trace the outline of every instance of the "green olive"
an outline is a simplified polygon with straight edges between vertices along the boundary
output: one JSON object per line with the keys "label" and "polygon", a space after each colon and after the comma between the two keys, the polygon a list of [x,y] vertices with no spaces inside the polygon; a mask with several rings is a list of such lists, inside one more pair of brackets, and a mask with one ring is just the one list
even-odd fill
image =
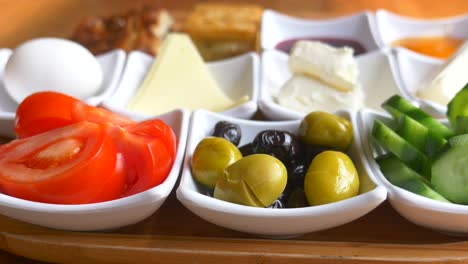
{"label": "green olive", "polygon": [[346,199],[357,195],[359,190],[359,179],[357,171],[352,161],[345,153],[336,151],[324,151],[316,156],[312,161],[309,167],[304,180],[304,190],[308,201],[310,205],[318,205],[330,203]]}
{"label": "green olive", "polygon": [[238,160],[242,158],[242,154],[236,146],[226,139],[218,137],[206,137],[195,148],[191,161],[191,165],[192,173],[195,179],[202,184],[210,188],[214,188],[216,184],[217,179],[222,176],[225,168]]}
{"label": "green olive", "polygon": [[284,164],[278,159],[272,156],[265,154],[253,154],[240,159],[225,169],[223,176],[218,179],[214,192],[214,197],[226,201],[251,206],[262,207],[266,207],[272,204],[282,193],[286,187],[287,177],[287,170]]}
{"label": "green olive", "polygon": [[312,112],[305,116],[300,125],[299,130],[299,136],[302,141],[307,144],[312,145],[330,147],[340,150],[346,150],[351,143],[353,136],[353,127],[349,120],[346,119],[327,112],[315,111],[317,112]]}

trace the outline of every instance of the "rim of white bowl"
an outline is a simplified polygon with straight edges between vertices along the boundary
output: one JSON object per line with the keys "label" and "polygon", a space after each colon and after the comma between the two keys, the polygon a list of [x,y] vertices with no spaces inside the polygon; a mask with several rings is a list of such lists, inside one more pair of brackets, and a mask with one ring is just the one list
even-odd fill
{"label": "rim of white bowl", "polygon": [[406,22],[425,23],[429,24],[430,23],[455,23],[463,20],[468,19],[468,15],[459,15],[447,17],[439,18],[420,18],[402,15],[395,13],[385,9],[378,9],[375,13],[376,18],[378,19],[379,15],[387,15],[393,19],[398,19]]}
{"label": "rim of white bowl", "polygon": [[419,107],[423,108],[428,111],[440,115],[446,115],[447,107],[432,101],[417,97],[414,93],[412,93],[403,79],[404,72],[403,74],[400,64],[400,60],[416,60],[428,64],[439,63],[443,63],[443,60],[422,54],[403,48],[399,47],[391,48],[393,54],[390,58],[394,66],[395,73],[394,77],[397,81],[397,84],[404,97],[414,103]]}
{"label": "rim of white bowl", "polygon": [[[374,16],[372,12],[368,10],[364,10],[359,12],[354,13],[345,15],[340,15],[336,17],[330,18],[302,18],[293,16],[271,9],[267,9],[263,11],[262,20],[262,25],[260,33],[262,36],[266,34],[265,30],[265,23],[268,23],[270,19],[277,20],[282,20],[286,22],[286,23],[295,24],[303,26],[312,25],[322,25],[331,26],[336,23],[343,23],[349,20],[357,19],[355,18],[359,17],[366,17],[368,23],[372,38],[376,47],[378,47],[378,43],[375,36],[376,32]],[[261,41],[261,47],[265,50],[274,49],[277,43],[270,45],[262,38]]]}

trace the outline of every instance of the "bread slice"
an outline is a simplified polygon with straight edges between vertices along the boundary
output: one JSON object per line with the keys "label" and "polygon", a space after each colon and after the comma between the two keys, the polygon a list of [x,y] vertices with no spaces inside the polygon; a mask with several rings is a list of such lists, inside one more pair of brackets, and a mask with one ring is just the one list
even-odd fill
{"label": "bread slice", "polygon": [[212,60],[221,59],[251,51],[257,51],[259,42],[258,38],[263,8],[257,5],[243,4],[205,3],[196,5],[186,20],[183,27],[183,31],[187,32],[191,37],[205,60]]}
{"label": "bread slice", "polygon": [[126,51],[139,50],[154,56],[158,53],[162,40],[169,31],[174,23],[174,20],[168,11],[163,9],[151,7],[142,7],[144,8],[131,10],[124,14],[120,14],[108,17],[91,17],[83,19],[76,28],[71,38],[89,49],[94,54],[100,54],[115,49],[122,49]]}

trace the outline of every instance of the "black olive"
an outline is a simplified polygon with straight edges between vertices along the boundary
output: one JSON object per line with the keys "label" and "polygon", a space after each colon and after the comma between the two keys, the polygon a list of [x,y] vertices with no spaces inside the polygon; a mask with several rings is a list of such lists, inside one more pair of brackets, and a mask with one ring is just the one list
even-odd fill
{"label": "black olive", "polygon": [[305,145],[304,150],[305,148],[304,163],[307,164],[307,168],[315,157],[316,156],[322,152],[328,150],[333,150],[332,148],[328,147],[323,147],[315,146]]}
{"label": "black olive", "polygon": [[309,206],[304,190],[300,188],[296,188],[295,190],[291,192],[287,198],[287,208],[296,208],[305,207]]}
{"label": "black olive", "polygon": [[292,164],[288,167],[288,170],[287,189],[293,189],[298,187],[303,188],[304,186],[304,180],[309,164],[302,161],[299,161]]}
{"label": "black olive", "polygon": [[286,131],[272,130],[266,130],[257,134],[252,143],[252,148],[254,153],[258,154],[259,153],[268,154],[273,156],[277,158],[284,163],[287,167],[302,156],[302,145],[298,139],[292,134]]}
{"label": "black olive", "polygon": [[213,135],[212,136],[224,138],[228,140],[232,143],[237,146],[239,144],[241,137],[241,130],[239,125],[235,124],[225,121],[221,121],[215,124]]}
{"label": "black olive", "polygon": [[214,189],[211,189],[207,188],[203,190],[202,193],[208,196],[213,197]]}
{"label": "black olive", "polygon": [[286,202],[285,197],[286,197],[284,193],[283,193],[267,208],[286,208]]}
{"label": "black olive", "polygon": [[241,152],[244,158],[245,157],[249,155],[254,154],[252,147],[252,145],[253,144],[249,143],[244,145],[240,147],[239,148],[239,149]]}

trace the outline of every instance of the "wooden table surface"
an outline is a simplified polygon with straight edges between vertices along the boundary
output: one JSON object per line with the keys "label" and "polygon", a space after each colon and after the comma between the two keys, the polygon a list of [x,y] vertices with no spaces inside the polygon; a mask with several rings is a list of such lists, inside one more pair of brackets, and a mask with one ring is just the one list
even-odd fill
{"label": "wooden table surface", "polygon": [[[0,46],[11,48],[28,39],[36,37],[47,36],[67,37],[81,18],[91,15],[115,14],[143,4],[159,5],[167,8],[173,12],[177,19],[181,20],[193,4],[200,1],[190,0],[179,1],[147,0],[41,0],[0,0]],[[422,18],[438,18],[464,14],[468,14],[468,0],[447,0],[443,1],[415,0],[266,0],[247,1],[222,1],[226,2],[257,2],[265,7],[277,10],[295,16],[311,18],[326,18],[340,16],[364,10],[374,10],[382,8],[404,15]],[[371,243],[379,240],[379,235],[385,234],[387,242],[397,242],[405,240],[409,243],[419,243],[464,242],[464,239],[446,236],[415,226],[402,218],[385,202],[371,214],[344,226],[332,230],[306,236],[305,239],[338,242],[346,238],[344,242],[362,241]],[[177,224],[182,224],[181,220],[176,221],[172,226],[161,226],[161,221],[157,221],[165,211],[168,215],[176,213],[183,214],[182,218],[187,218],[197,228],[211,228],[209,235],[213,237],[223,237],[227,232],[231,238],[250,238],[246,235],[215,227],[191,214],[172,196],[157,215],[153,216],[142,224],[118,230],[123,236],[137,233],[140,236],[156,228],[175,228]],[[26,224],[0,216],[0,222],[9,224],[12,229],[18,230],[22,228],[34,230],[43,235],[47,231],[41,227],[37,229]],[[0,250],[0,263],[42,263],[13,255]],[[191,232],[194,236],[198,235],[193,226],[189,228],[182,228],[176,232],[156,232],[157,235],[187,235],[183,232]],[[375,235],[367,237],[359,236],[358,228],[369,228]],[[454,254],[461,254],[456,246],[452,245],[446,248],[453,250]],[[76,238],[85,242],[88,237],[77,234]],[[380,230],[386,228],[385,224],[392,226],[396,230]],[[62,237],[64,232],[52,233]],[[335,244],[338,251],[342,244]],[[257,259],[254,263],[261,263],[262,259]],[[456,258],[452,261],[467,260]],[[399,250],[411,250],[404,247]],[[98,258],[92,258],[95,262]],[[359,255],[358,250],[354,253]]]}

